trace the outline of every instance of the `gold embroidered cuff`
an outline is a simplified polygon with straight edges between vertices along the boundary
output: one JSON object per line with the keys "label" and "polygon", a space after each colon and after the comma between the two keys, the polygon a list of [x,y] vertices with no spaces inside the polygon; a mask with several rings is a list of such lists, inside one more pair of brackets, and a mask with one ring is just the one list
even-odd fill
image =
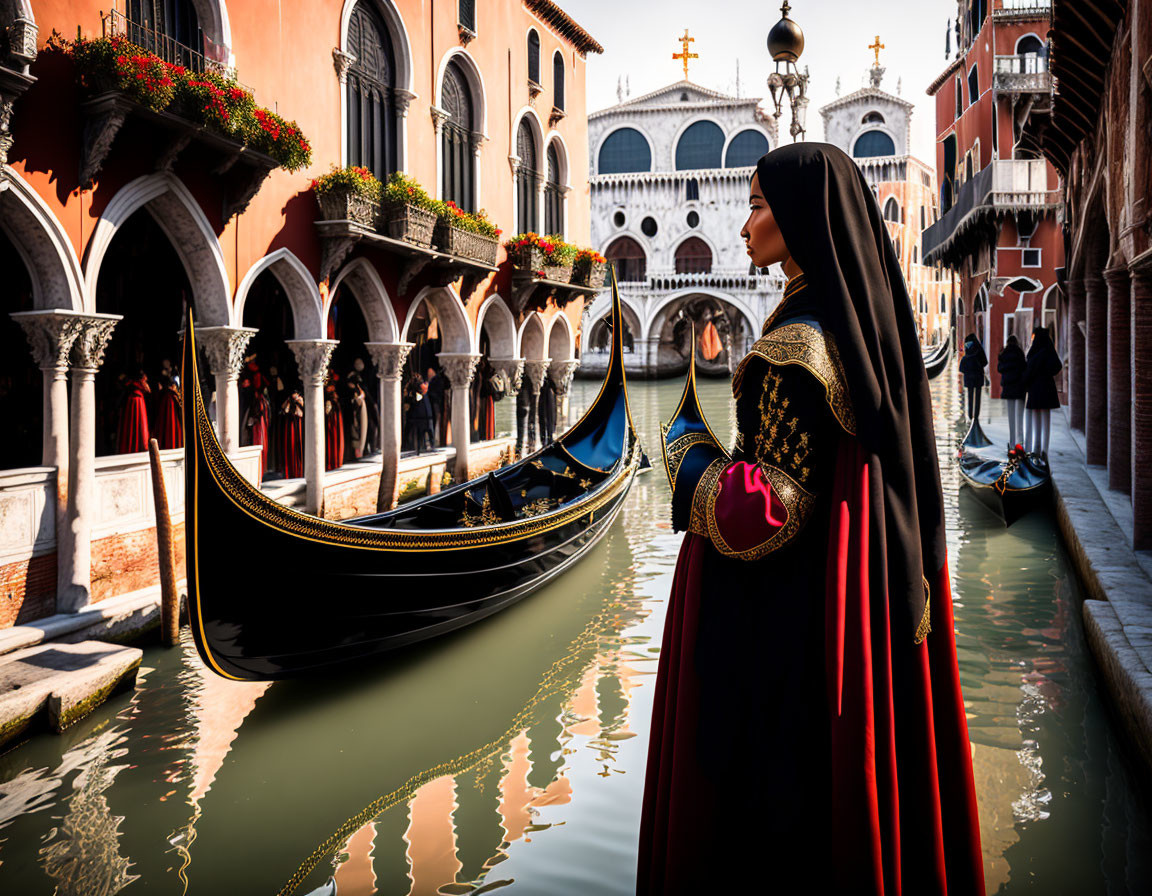
{"label": "gold embroidered cuff", "polygon": [[715,516],[715,504],[720,492],[719,487],[713,487],[706,500],[705,517],[709,536],[717,550],[726,556],[749,561],[757,560],[777,549],[790,540],[801,530],[809,518],[815,502],[815,496],[805,490],[781,470],[773,466],[760,464],[761,470],[787,511],[787,521],[765,541],[746,550],[735,550],[727,544],[719,530]]}
{"label": "gold embroidered cuff", "polygon": [[710,495],[717,490],[717,485],[720,475],[730,462],[727,458],[722,458],[715,459],[705,470],[698,482],[693,495],[688,531],[708,537],[709,533],[708,515],[706,508]]}

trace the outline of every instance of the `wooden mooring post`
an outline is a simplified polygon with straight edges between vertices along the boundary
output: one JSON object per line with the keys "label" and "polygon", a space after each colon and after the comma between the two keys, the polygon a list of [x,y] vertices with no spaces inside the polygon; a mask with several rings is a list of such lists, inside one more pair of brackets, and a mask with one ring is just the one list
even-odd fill
{"label": "wooden mooring post", "polygon": [[161,593],[161,635],[163,644],[170,647],[178,644],[180,617],[179,595],[176,586],[171,520],[158,443],[154,438],[149,441],[149,450],[154,499]]}

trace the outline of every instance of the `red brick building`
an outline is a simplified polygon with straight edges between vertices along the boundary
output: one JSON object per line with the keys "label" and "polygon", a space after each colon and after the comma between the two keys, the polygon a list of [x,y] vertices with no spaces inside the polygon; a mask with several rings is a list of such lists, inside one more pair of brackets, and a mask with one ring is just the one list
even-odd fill
{"label": "red brick building", "polygon": [[937,140],[936,164],[940,217],[922,233],[923,261],[928,264],[942,263],[958,275],[959,287],[955,311],[958,342],[969,332],[976,332],[990,357],[991,397],[1000,396],[995,357],[1013,332],[1026,351],[1033,326],[1049,326],[1062,357],[1067,353],[1069,334],[1059,323],[1058,271],[1064,266],[1057,171],[1041,154],[1020,143],[1020,126],[1028,111],[1050,101],[1047,37],[1049,5],[1045,0],[960,0],[958,7],[956,55],[926,91],[936,98]]}
{"label": "red brick building", "polygon": [[[475,371],[504,368],[515,387],[551,376],[563,394],[576,361],[582,300],[590,291],[548,288],[511,270],[502,248],[493,265],[457,253],[419,248],[343,218],[323,220],[310,181],[334,165],[364,165],[383,180],[395,170],[410,174],[433,196],[488,215],[508,236],[524,229],[560,233],[581,245],[589,237],[585,56],[602,50],[592,37],[550,0],[426,4],[410,0],[336,0],[305,4],[176,0],[158,6],[130,0],[109,14],[85,2],[8,0],[0,3],[0,407],[5,433],[0,457],[0,627],[124,595],[155,582],[155,543],[146,455],[117,453],[127,380],[141,373],[167,383],[188,308],[198,324],[219,437],[239,468],[255,479],[266,462],[265,488],[283,500],[334,518],[372,511],[449,473],[464,478],[496,463],[510,443],[476,428]],[[151,109],[125,89],[96,90],[78,83],[78,67],[48,40],[55,31],[65,39],[119,35],[172,63],[233,78],[263,107],[297,124],[311,146],[311,165],[292,173],[244,137],[206,127],[184,108]],[[244,385],[250,359],[280,397],[298,383],[304,404],[304,476],[292,479],[248,440]],[[456,397],[439,430],[443,451],[413,459],[402,452],[402,382],[434,366]],[[330,374],[361,379],[373,413],[359,418],[361,455],[349,451],[325,471],[325,385]],[[164,453],[169,497],[182,500],[182,450]]]}

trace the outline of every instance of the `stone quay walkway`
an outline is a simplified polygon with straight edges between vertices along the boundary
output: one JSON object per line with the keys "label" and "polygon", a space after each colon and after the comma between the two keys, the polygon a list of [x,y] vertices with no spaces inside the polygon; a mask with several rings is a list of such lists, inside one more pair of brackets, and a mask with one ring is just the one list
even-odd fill
{"label": "stone quay walkway", "polygon": [[[1132,546],[1133,514],[1130,497],[1107,487],[1107,468],[1085,463],[1084,434],[1070,427],[1067,407],[1053,409],[1049,455],[1058,525],[1086,595],[1082,609],[1086,637],[1106,687],[1107,694],[1126,733],[1142,759],[1148,777],[1152,780],[1152,551],[1135,551]],[[980,416],[982,428],[995,445],[1007,447],[1008,423],[1002,401],[985,398]]]}

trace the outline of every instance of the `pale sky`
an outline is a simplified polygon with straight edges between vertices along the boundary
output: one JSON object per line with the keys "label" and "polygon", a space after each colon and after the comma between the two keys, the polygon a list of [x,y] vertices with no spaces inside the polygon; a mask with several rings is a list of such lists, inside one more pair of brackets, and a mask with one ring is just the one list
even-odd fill
{"label": "pale sky", "polygon": [[[695,40],[690,49],[701,57],[690,61],[689,79],[706,87],[735,94],[737,59],[740,67],[740,96],[762,96],[767,112],[774,110],[765,80],[775,67],[765,47],[768,32],[780,17],[780,4],[735,0],[711,1],[663,0],[659,3],[622,0],[559,0],[560,5],[605,48],[604,54],[588,54],[587,98],[590,113],[616,103],[617,77],[627,76],[633,98],[683,78],[682,62],[671,60],[686,27]],[[862,4],[856,0],[793,0],[789,15],[804,31],[805,47],[798,68],[809,67],[807,139],[823,141],[823,124],[817,109],[836,98],[836,78],[841,77],[841,97],[868,84],[866,73],[874,57],[869,47],[878,33],[884,46],[879,61],[887,69],[881,88],[895,94],[898,77],[903,81],[900,96],[916,105],[911,122],[911,153],[935,167],[934,101],[924,90],[946,68],[945,45],[946,24],[956,16],[956,0],[927,0],[920,4]],[[792,117],[786,110],[779,119],[781,143],[792,142],[787,129]]]}

